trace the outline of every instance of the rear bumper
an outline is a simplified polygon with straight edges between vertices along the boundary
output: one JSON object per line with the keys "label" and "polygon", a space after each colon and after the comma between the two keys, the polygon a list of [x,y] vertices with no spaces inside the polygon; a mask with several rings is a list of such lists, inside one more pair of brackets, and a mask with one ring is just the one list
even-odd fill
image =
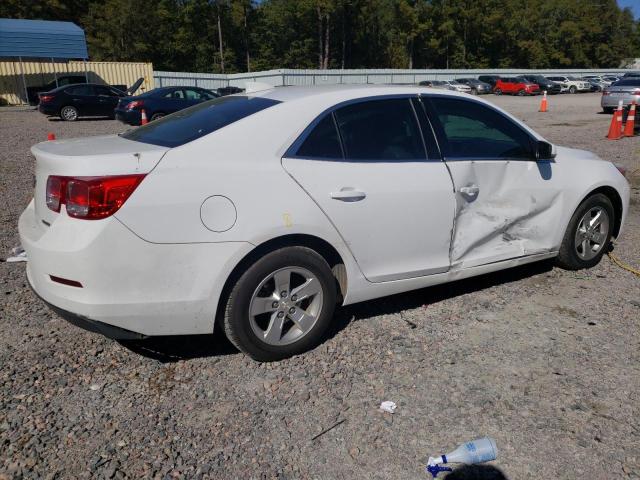
{"label": "rear bumper", "polygon": [[[27,275],[30,285],[40,297],[73,323],[88,329],[119,338],[137,338],[141,336],[212,333],[217,307],[223,286],[231,270],[241,258],[253,248],[251,244],[242,242],[230,242],[195,244],[156,244],[140,239],[113,216],[103,220],[87,221],[73,219],[62,213],[47,227],[38,219],[32,201],[19,218],[19,230],[21,242],[28,256]],[[81,287],[59,283],[52,276],[79,282]]]}
{"label": "rear bumper", "polygon": [[38,106],[38,111],[46,115],[57,115],[59,114],[59,110],[57,107],[40,103]]}
{"label": "rear bumper", "polygon": [[602,95],[601,98],[601,106],[604,108],[612,108],[617,107],[620,100],[622,100],[624,106],[629,106],[634,100],[638,104],[640,104],[640,95],[626,95],[622,96],[606,95]]}
{"label": "rear bumper", "polygon": [[114,114],[115,112],[115,118],[123,123],[130,125],[136,126],[141,124],[141,112],[134,110],[127,110],[115,109]]}

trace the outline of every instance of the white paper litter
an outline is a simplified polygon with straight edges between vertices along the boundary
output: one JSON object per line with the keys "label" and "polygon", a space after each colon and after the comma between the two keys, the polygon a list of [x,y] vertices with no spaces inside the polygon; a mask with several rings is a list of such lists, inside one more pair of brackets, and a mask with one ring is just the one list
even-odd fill
{"label": "white paper litter", "polygon": [[392,401],[383,401],[380,405],[380,410],[393,414],[398,406]]}
{"label": "white paper litter", "polygon": [[11,251],[12,255],[6,259],[6,262],[10,263],[17,262],[24,262],[28,261],[26,252],[21,248],[23,247],[14,247]]}

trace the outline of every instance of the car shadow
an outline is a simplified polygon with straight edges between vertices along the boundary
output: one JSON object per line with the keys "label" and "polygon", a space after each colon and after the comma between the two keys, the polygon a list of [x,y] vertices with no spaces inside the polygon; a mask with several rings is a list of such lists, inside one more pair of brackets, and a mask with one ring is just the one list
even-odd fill
{"label": "car shadow", "polygon": [[[553,260],[547,260],[479,276],[363,302],[336,309],[333,320],[324,340],[328,340],[336,336],[353,322],[381,315],[392,314],[464,295],[495,286],[519,281],[529,277],[551,271],[553,267]],[[134,353],[164,363],[168,363],[199,358],[238,354],[238,350],[226,339],[223,332],[219,330],[211,335],[197,335],[152,337],[141,340],[118,341],[120,344]],[[417,328],[413,322],[405,320],[407,328]]]}
{"label": "car shadow", "polygon": [[[78,118],[72,122],[91,122],[96,121],[111,120],[115,120],[114,118],[106,117],[85,117],[81,118]],[[51,122],[67,122],[57,117],[48,117],[48,121]]]}

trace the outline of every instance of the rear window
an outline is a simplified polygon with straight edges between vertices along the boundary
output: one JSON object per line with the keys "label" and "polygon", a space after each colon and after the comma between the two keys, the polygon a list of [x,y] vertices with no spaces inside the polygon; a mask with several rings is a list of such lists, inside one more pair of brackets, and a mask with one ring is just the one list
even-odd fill
{"label": "rear window", "polygon": [[214,99],[180,111],[135,129],[123,133],[122,137],[130,140],[172,148],[185,144],[215,131],[246,117],[279,103],[279,101],[259,97],[231,96]]}
{"label": "rear window", "polygon": [[635,77],[637,78],[631,78],[620,80],[615,83],[615,86],[640,86],[640,77]]}

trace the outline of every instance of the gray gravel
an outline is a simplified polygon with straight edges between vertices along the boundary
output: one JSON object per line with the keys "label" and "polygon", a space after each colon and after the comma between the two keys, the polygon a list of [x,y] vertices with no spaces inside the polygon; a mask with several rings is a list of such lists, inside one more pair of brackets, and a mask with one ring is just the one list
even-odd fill
{"label": "gray gravel", "polygon": [[[74,328],[48,310],[26,286],[23,264],[0,264],[0,479],[11,478],[427,478],[424,469],[426,458],[474,437],[489,435],[496,438],[500,452],[497,464],[511,479],[640,478],[640,279],[605,260],[590,271],[566,272],[543,263],[339,309],[327,342],[308,354],[277,363],[259,364],[238,353],[220,336],[171,338],[125,345]],[[53,131],[60,137],[82,136],[121,131],[123,126],[108,120],[67,123],[48,121],[37,112],[0,108],[0,193],[4,206],[1,212],[0,258],[18,243],[16,228],[18,216],[31,197],[33,161],[27,149]],[[603,139],[610,117],[599,114],[598,95],[550,96],[551,113],[537,114],[538,98],[492,98],[557,143],[594,150],[602,156],[638,168],[639,138],[611,142]],[[627,227],[615,254],[640,269],[640,192],[636,188]],[[394,416],[377,410],[381,400],[393,400],[399,405]],[[313,437],[338,423],[336,427],[312,441]]]}

